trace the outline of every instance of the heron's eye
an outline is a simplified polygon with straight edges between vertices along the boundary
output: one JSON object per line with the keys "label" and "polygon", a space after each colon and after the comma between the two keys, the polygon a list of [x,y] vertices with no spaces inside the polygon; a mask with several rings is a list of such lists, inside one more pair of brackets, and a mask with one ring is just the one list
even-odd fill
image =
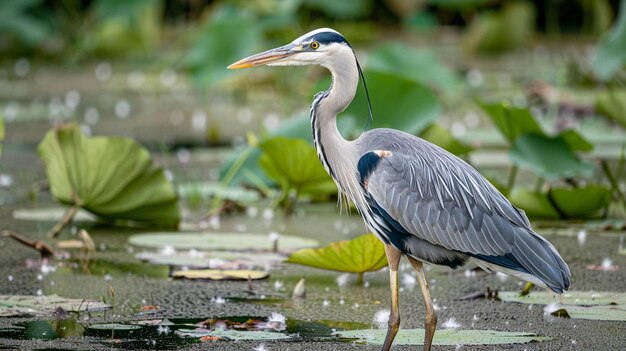
{"label": "heron's eye", "polygon": [[314,50],[318,49],[320,45],[319,42],[315,41],[312,41],[310,44],[310,48]]}

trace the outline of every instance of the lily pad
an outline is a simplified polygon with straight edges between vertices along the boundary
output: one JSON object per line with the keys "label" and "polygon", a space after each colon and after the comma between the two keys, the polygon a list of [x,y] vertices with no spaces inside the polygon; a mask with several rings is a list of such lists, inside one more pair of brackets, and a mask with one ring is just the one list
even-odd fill
{"label": "lily pad", "polygon": [[564,309],[570,318],[598,320],[626,321],[626,293],[612,292],[578,291],[574,291],[566,292],[560,296],[551,293],[539,291],[532,292],[525,296],[520,296],[519,292],[513,292],[499,292],[498,296],[502,301],[535,304],[556,304],[556,309]]}
{"label": "lily pad", "polygon": [[38,151],[45,164],[51,192],[55,199],[64,204],[74,207],[80,207],[102,218],[112,220],[128,220],[146,224],[176,226],[180,220],[180,214],[178,208],[178,199],[171,184],[167,179],[163,170],[153,165],[149,152],[133,140],[119,137],[86,137],[77,125],[71,124],[50,131],[39,145]]}
{"label": "lily pad", "polygon": [[564,140],[560,137],[549,137],[539,134],[531,133],[527,133],[519,136],[514,143],[509,155],[512,162],[517,165],[529,169],[547,179],[555,180],[564,177],[574,177],[580,175],[584,175],[588,176],[592,174],[594,169],[593,165],[581,161],[572,151]]}
{"label": "lily pad", "polygon": [[344,272],[359,273],[375,271],[387,266],[387,262],[385,253],[384,246],[378,238],[372,234],[366,234],[351,240],[346,240],[334,242],[325,247],[316,249],[303,249],[292,253],[286,262],[324,269]]}
{"label": "lily pad", "polygon": [[261,198],[258,192],[241,187],[234,186],[224,187],[220,184],[216,182],[201,182],[199,183],[187,183],[179,184],[177,188],[179,195],[183,198],[185,198],[197,195],[201,196],[204,198],[211,198],[219,195],[221,198],[244,203],[256,202]]}
{"label": "lily pad", "polygon": [[99,324],[91,325],[87,328],[94,330],[120,331],[130,331],[142,329],[142,326],[133,324],[107,323],[109,324]]}
{"label": "lily pad", "polygon": [[197,329],[193,330],[187,329],[180,329],[175,331],[176,334],[181,336],[197,338],[201,338],[205,336],[215,337],[221,339],[236,341],[252,341],[275,340],[282,340],[292,338],[292,336],[285,333],[262,331],[246,331],[224,330],[217,330]]}
{"label": "lily pad", "polygon": [[202,252],[196,251],[190,252],[180,251],[173,254],[158,252],[142,252],[135,255],[138,259],[161,265],[194,267],[199,268],[220,268],[231,265],[253,266],[264,267],[269,265],[278,263],[285,259],[283,255],[266,252],[247,252],[243,256],[241,252],[233,251],[224,251]]}
{"label": "lily pad", "polygon": [[53,315],[59,307],[68,312],[87,312],[102,311],[111,307],[101,302],[82,299],[72,299],[61,297],[56,295],[42,296],[14,295],[0,295],[0,317],[4,317],[26,315],[31,315],[44,316]]}
{"label": "lily pad", "polygon": [[[66,209],[59,207],[51,207],[47,208],[20,209],[13,211],[13,218],[21,220],[34,221],[44,221],[55,222],[60,220],[64,216]],[[85,210],[79,210],[74,217],[74,221],[81,222],[95,222],[97,217]]]}
{"label": "lily pad", "polygon": [[412,79],[425,85],[435,88],[446,90],[450,90],[459,86],[460,78],[451,70],[447,67],[443,66],[440,59],[433,52],[408,46],[398,43],[392,43],[380,47],[371,52],[367,58],[367,68],[375,71],[395,73]]}
{"label": "lily pad", "polygon": [[588,185],[588,186],[577,188],[552,188],[549,193],[541,192],[534,192],[530,190],[521,188],[514,188],[509,194],[508,198],[514,205],[524,210],[528,216],[538,218],[554,219],[571,218],[588,218],[599,215],[601,210],[607,206],[611,200],[611,189],[598,185]]}
{"label": "lily pad", "polygon": [[509,144],[514,144],[518,137],[527,133],[532,133],[544,135],[543,131],[528,109],[514,107],[505,102],[501,103],[486,103],[477,101],[477,103],[491,120],[497,128],[501,134],[505,137]]}
{"label": "lily pad", "polygon": [[[260,146],[262,152],[259,161],[261,167],[269,178],[280,184],[285,192],[294,189],[298,193],[305,193],[322,189],[327,189],[332,193],[336,193],[337,189],[333,181],[324,169],[319,160],[315,148],[304,140],[281,137],[275,137],[264,142]],[[325,187],[324,184],[330,185]]]}
{"label": "lily pad", "polygon": [[[202,250],[231,250],[235,251],[256,250],[263,250],[272,251],[274,243],[270,241],[267,234],[235,233],[167,232],[156,232],[133,235],[129,239],[129,243],[138,246],[156,248],[162,248],[166,246],[176,249],[185,250],[193,249]],[[290,250],[299,249],[305,247],[313,247],[318,245],[317,240],[287,235],[280,235],[278,242],[278,246],[280,250]]]}
{"label": "lily pad", "polygon": [[200,270],[183,270],[174,272],[172,276],[175,278],[198,279],[223,280],[249,280],[247,279],[255,280],[264,279],[269,277],[269,273],[265,271],[247,270],[223,270],[204,269]]}
{"label": "lily pad", "polygon": [[[433,345],[494,345],[523,343],[552,340],[551,338],[537,335],[533,333],[523,332],[506,332],[490,330],[466,330],[444,329],[436,331],[433,341]],[[338,331],[333,334],[340,338],[349,339],[356,339],[357,342],[363,342],[376,345],[383,345],[386,333],[386,329],[368,329],[366,330],[356,330]],[[423,345],[424,329],[400,329],[394,340],[394,345]]]}
{"label": "lily pad", "polygon": [[595,54],[592,60],[592,67],[597,76],[601,79],[608,80],[615,72],[624,67],[626,60],[626,11],[623,0],[622,5],[620,9],[618,17],[610,30],[600,41],[596,49]]}

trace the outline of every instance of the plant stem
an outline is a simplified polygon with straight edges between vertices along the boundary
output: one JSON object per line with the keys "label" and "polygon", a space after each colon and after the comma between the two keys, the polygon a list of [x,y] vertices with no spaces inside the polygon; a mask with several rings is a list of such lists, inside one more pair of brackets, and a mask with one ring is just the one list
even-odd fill
{"label": "plant stem", "polygon": [[513,165],[511,168],[509,175],[508,181],[507,183],[507,187],[509,191],[512,189],[515,183],[516,179],[519,169],[517,165]]}
{"label": "plant stem", "polygon": [[359,272],[358,271],[357,276],[356,284],[362,286],[363,284],[363,280],[364,274],[363,272]]}
{"label": "plant stem", "polygon": [[79,208],[77,206],[73,206],[69,208],[59,222],[55,224],[53,228],[48,232],[47,236],[50,237],[57,237],[64,228],[71,223],[71,222],[78,211]]}
{"label": "plant stem", "polygon": [[26,237],[16,232],[9,230],[2,230],[0,233],[0,237],[10,237],[22,244],[26,246],[30,247],[40,252],[42,258],[54,256],[55,252],[54,249],[44,242],[37,240],[33,240]]}
{"label": "plant stem", "polygon": [[606,160],[601,160],[600,163],[603,170],[606,176],[610,183],[613,190],[618,196],[624,207],[626,210],[626,198],[622,192],[619,186],[619,184],[613,174]]}

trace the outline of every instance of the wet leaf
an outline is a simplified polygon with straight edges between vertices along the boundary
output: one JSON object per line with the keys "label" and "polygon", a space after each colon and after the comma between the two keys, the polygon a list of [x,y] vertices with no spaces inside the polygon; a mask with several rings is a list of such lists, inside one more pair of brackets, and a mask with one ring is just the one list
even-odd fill
{"label": "wet leaf", "polygon": [[377,48],[370,53],[367,58],[367,68],[374,71],[394,73],[414,80],[422,84],[436,89],[451,90],[459,86],[460,80],[458,76],[451,70],[447,67],[443,66],[439,57],[432,52],[423,49],[419,49],[398,43],[390,43]]}
{"label": "wet leaf", "polygon": [[[626,129],[626,90],[621,89],[610,89],[597,95],[595,105],[597,112],[606,116]],[[626,13],[626,10],[622,11]]]}
{"label": "wet leaf", "polygon": [[547,179],[554,180],[582,175],[589,176],[593,173],[594,168],[592,164],[584,163],[572,152],[567,143],[560,137],[549,137],[539,134],[531,133],[527,133],[519,136],[513,144],[512,148],[509,153],[509,157],[513,163],[519,166],[530,170]]}
{"label": "wet leaf", "polygon": [[598,185],[588,185],[588,186],[577,188],[551,188],[550,194],[542,192],[534,192],[530,190],[521,188],[515,188],[509,193],[508,197],[512,204],[524,210],[529,217],[552,219],[571,218],[587,218],[599,215],[601,210],[608,205],[611,200],[611,189]]}
{"label": "wet leaf", "polygon": [[451,153],[457,156],[467,154],[474,149],[464,144],[455,138],[449,131],[439,124],[435,123],[425,129],[420,135],[420,137],[445,149]]}
{"label": "wet leaf", "polygon": [[387,266],[387,262],[385,254],[384,246],[377,237],[372,234],[366,234],[351,240],[345,240],[334,242],[325,247],[314,249],[303,249],[292,253],[286,262],[324,269],[344,272],[359,273],[375,271]]}
{"label": "wet leaf", "polygon": [[217,330],[197,329],[193,330],[187,329],[180,329],[175,331],[176,334],[181,336],[197,338],[201,338],[206,336],[235,341],[252,341],[275,340],[280,340],[292,338],[292,336],[284,333],[264,331],[247,331],[225,330]]}
{"label": "wet leaf", "polygon": [[551,304],[557,304],[553,309],[565,309],[571,318],[580,319],[605,320],[626,321],[626,293],[620,292],[573,291],[569,291],[559,296],[555,294],[542,291],[533,291],[525,296],[520,296],[519,292],[499,292],[498,296],[502,301],[511,302],[546,305]]}
{"label": "wet leaf", "polygon": [[[445,329],[436,331],[433,341],[433,345],[492,345],[505,344],[526,343],[536,341],[544,341],[551,340],[551,338],[525,332],[506,332],[490,330],[466,330]],[[356,330],[338,331],[333,334],[340,338],[349,339],[356,339],[357,342],[363,342],[376,345],[382,345],[384,341],[386,333],[386,329],[370,329],[366,330]],[[394,340],[394,345],[423,345],[424,329],[400,329]]]}
{"label": "wet leaf", "polygon": [[180,218],[178,207],[178,199],[171,184],[167,179],[163,170],[153,165],[149,152],[133,140],[119,137],[86,137],[77,125],[72,124],[49,131],[38,147],[39,154],[44,161],[52,195],[60,202],[67,205],[81,207],[101,218],[112,220],[128,220],[144,224],[173,226],[178,225]]}
{"label": "wet leaf", "polygon": [[[129,243],[138,246],[156,248],[162,248],[166,246],[179,250],[188,250],[192,249],[203,250],[231,250],[235,251],[256,250],[262,250],[271,251],[273,248],[273,242],[269,240],[268,235],[264,234],[238,233],[165,232],[156,232],[133,235],[129,239]],[[287,251],[307,247],[317,246],[318,242],[316,240],[288,235],[280,235],[278,242],[279,249]]]}
{"label": "wet leaf", "polygon": [[264,279],[269,277],[269,273],[265,271],[247,270],[223,270],[204,269],[200,270],[183,270],[174,272],[172,276],[175,278],[198,279],[221,280],[246,280],[250,279],[255,280]]}
{"label": "wet leaf", "polygon": [[592,60],[592,68],[597,76],[603,80],[608,80],[618,70],[624,67],[626,60],[626,1],[622,0],[618,17],[610,31],[603,36],[596,48],[595,54]]}
{"label": "wet leaf", "polygon": [[[306,193],[310,190],[315,190],[326,189],[332,193],[336,193],[337,189],[333,181],[324,169],[320,162],[315,148],[302,139],[293,139],[282,137],[274,137],[262,143],[260,147],[262,154],[259,159],[260,166],[269,178],[280,184],[284,192],[294,188],[298,193]],[[321,185],[326,183],[330,184],[326,188]]]}
{"label": "wet leaf", "polygon": [[61,297],[56,295],[42,296],[14,295],[0,295],[0,317],[19,316],[21,315],[52,316],[59,307],[68,312],[82,312],[89,311],[91,312],[104,310],[111,307],[100,302],[82,299],[72,299]]}

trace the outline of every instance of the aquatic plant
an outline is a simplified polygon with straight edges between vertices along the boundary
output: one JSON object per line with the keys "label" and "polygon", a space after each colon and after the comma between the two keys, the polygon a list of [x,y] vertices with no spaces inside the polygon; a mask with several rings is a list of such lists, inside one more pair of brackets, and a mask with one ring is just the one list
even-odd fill
{"label": "aquatic plant", "polygon": [[83,208],[105,221],[129,221],[145,225],[177,226],[180,220],[177,196],[171,183],[167,178],[163,169],[154,165],[149,152],[136,142],[128,138],[114,137],[86,137],[76,124],[69,124],[49,131],[38,147],[39,154],[44,162],[52,196],[61,203],[70,207],[65,216],[51,231],[50,235],[57,235],[71,220],[79,208]]}

